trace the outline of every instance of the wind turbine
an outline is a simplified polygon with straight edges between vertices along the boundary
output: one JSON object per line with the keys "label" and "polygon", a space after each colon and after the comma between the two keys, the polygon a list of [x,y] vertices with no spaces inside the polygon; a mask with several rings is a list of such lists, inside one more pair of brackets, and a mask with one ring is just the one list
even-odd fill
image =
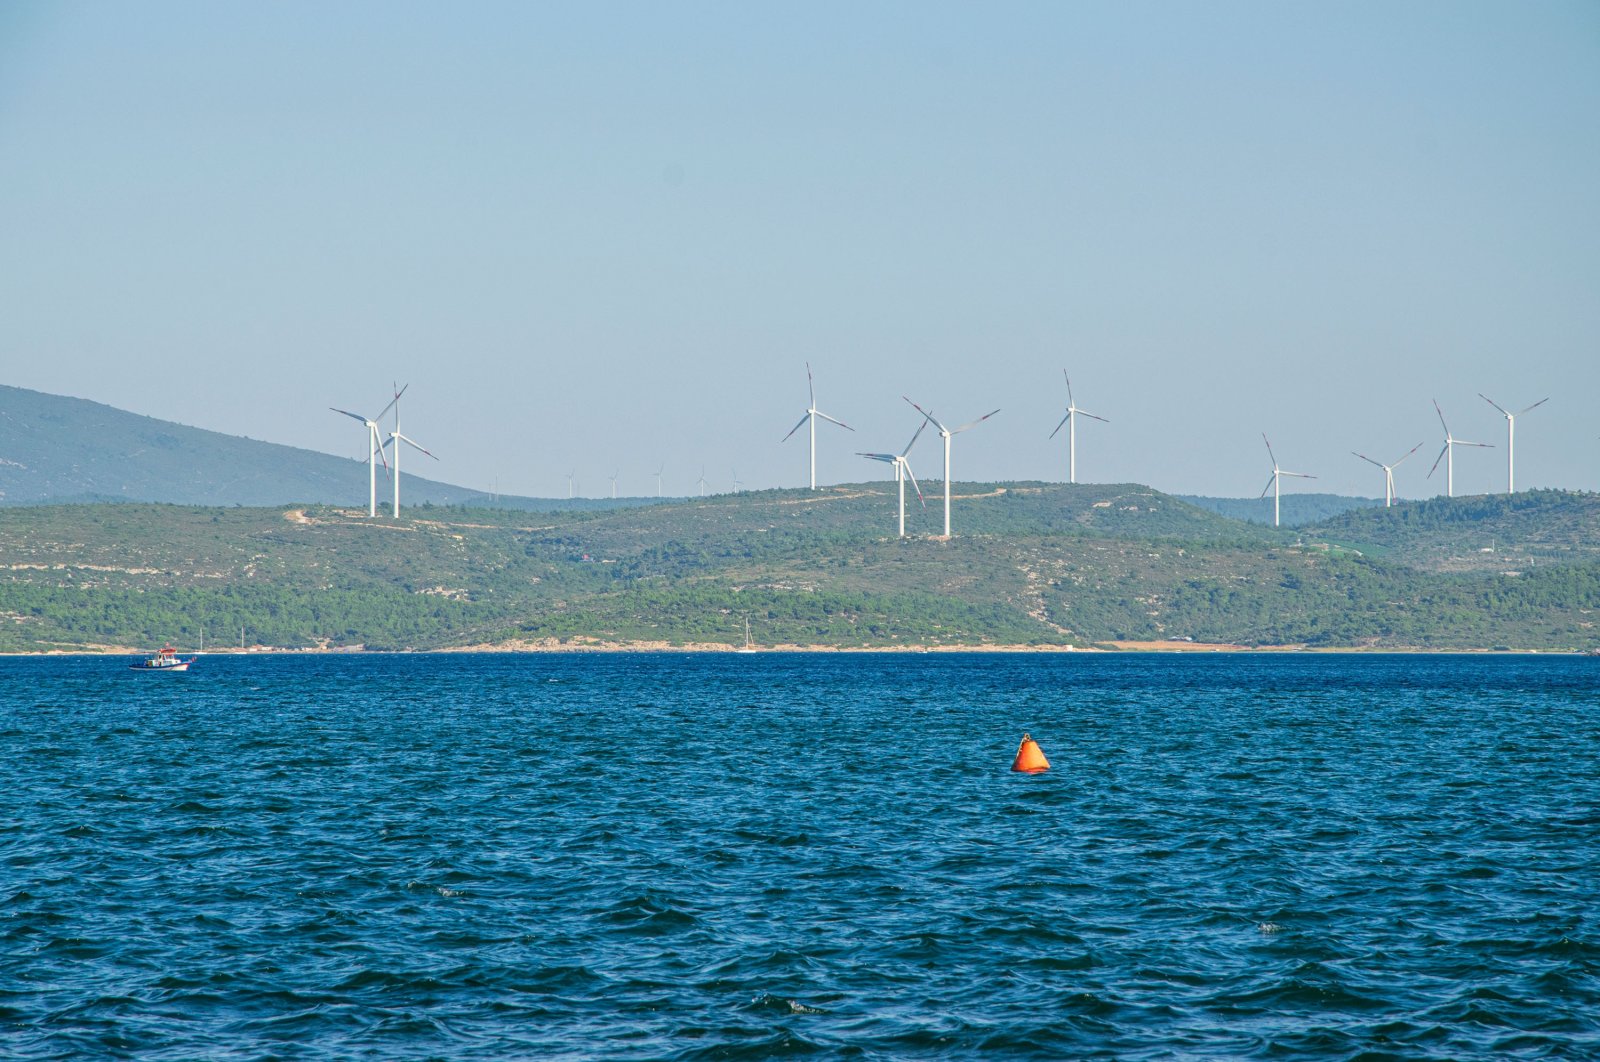
{"label": "wind turbine", "polygon": [[376,518],[376,463],[381,460],[387,473],[388,463],[383,451],[384,447],[378,422],[395,405],[399,398],[399,394],[374,418],[368,418],[352,412],[329,406],[331,411],[337,412],[362,422],[368,430],[369,450],[368,462],[369,466],[369,518]]}
{"label": "wind turbine", "polygon": [[814,379],[808,362],[807,361],[808,386],[810,390],[810,405],[801,419],[780,442],[784,442],[803,426],[810,422],[810,488],[816,490],[815,459],[815,430],[816,418],[820,417],[854,432],[854,429],[840,421],[816,409]]}
{"label": "wind turbine", "polygon": [[1386,496],[1385,507],[1391,507],[1397,496],[1393,478],[1393,469],[1417,451],[1423,443],[1419,443],[1399,459],[1392,464],[1386,465],[1357,452],[1352,451],[1353,455],[1378,467],[1382,468],[1385,474],[1386,486]]}
{"label": "wind turbine", "polygon": [[400,442],[404,442],[434,460],[439,460],[435,455],[407,436],[400,432],[400,413],[398,401],[409,385],[396,391],[394,400],[391,404],[394,410],[394,429],[390,432],[385,444],[394,443],[393,482],[393,518],[399,519],[401,507]]}
{"label": "wind turbine", "polygon": [[571,500],[574,496],[574,488],[576,471],[575,467],[567,475],[569,486],[568,499]]}
{"label": "wind turbine", "polygon": [[1272,477],[1259,496],[1264,499],[1268,489],[1272,490],[1274,498],[1274,527],[1280,526],[1280,479],[1284,476],[1289,476],[1301,478],[1318,478],[1312,475],[1282,470],[1278,465],[1267,438],[1263,432],[1263,439],[1266,444],[1273,467]]}
{"label": "wind turbine", "polygon": [[703,466],[701,475],[698,481],[699,490],[699,494],[702,498],[706,496],[707,481],[705,475],[705,466]]}
{"label": "wind turbine", "polygon": [[1509,412],[1482,393],[1478,394],[1504,415],[1507,421],[1508,435],[1508,483],[1507,494],[1514,493],[1514,429],[1515,417],[1519,416],[1548,401],[1548,397],[1514,413]]}
{"label": "wind turbine", "polygon": [[956,434],[969,430],[1001,411],[997,409],[973,421],[954,429],[949,429],[925,410],[910,400],[906,395],[902,397],[939,430],[944,442],[944,537],[949,538],[951,534],[950,525],[951,484],[950,463],[951,438]]}
{"label": "wind turbine", "polygon": [[1445,431],[1445,444],[1428,475],[1430,479],[1439,464],[1440,460],[1445,460],[1447,469],[1447,497],[1453,497],[1453,448],[1456,444],[1484,448],[1492,448],[1491,444],[1465,441],[1453,438],[1437,401],[1433,400],[1437,414]]}
{"label": "wind turbine", "polygon": [[743,483],[738,479],[736,468],[731,468],[731,472],[733,485],[733,493],[739,493]]}
{"label": "wind turbine", "polygon": [[664,462],[663,462],[655,475],[657,482],[657,499],[661,498],[662,494],[662,475],[664,471]]}
{"label": "wind turbine", "polygon": [[898,489],[899,537],[906,538],[905,525],[905,504],[904,485],[905,477],[909,476],[916,491],[919,500],[925,509],[925,501],[906,457],[922,432],[927,426],[929,420],[923,419],[907,446],[899,454],[867,453],[858,452],[858,455],[873,460],[889,463],[893,466]]}
{"label": "wind turbine", "polygon": [[618,468],[610,478],[611,486],[611,498],[614,499],[617,497],[617,481],[620,474],[620,468]]}
{"label": "wind turbine", "polygon": [[1075,406],[1069,379],[1064,368],[1063,371],[1069,396],[1069,403],[1064,417],[1052,432],[1049,438],[1053,439],[1063,426],[1068,427],[1069,455],[1069,483],[1075,483],[1075,420],[1078,415],[1086,416],[1102,422],[1110,423],[1105,419]]}

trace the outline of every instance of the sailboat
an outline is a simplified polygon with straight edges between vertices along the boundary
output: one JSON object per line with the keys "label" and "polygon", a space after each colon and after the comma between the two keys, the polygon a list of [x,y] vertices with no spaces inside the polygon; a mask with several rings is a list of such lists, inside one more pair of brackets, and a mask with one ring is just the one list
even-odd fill
{"label": "sailboat", "polygon": [[738,653],[755,653],[758,651],[752,644],[751,637],[749,617],[745,616],[745,641],[743,647],[735,650]]}

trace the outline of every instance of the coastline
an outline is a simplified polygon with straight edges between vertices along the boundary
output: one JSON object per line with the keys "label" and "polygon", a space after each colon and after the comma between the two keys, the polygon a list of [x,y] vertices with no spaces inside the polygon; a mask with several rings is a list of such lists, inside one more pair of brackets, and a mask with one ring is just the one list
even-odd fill
{"label": "coastline", "polygon": [[[1184,641],[1114,641],[1089,645],[1057,645],[999,644],[860,646],[808,645],[785,643],[753,647],[753,654],[906,654],[911,655],[973,653],[1008,654],[1200,654],[1219,653],[1242,654],[1484,655],[1597,655],[1594,650],[1570,649],[1429,648],[1410,646],[1307,646],[1300,644],[1249,646],[1232,643],[1207,643]],[[374,650],[359,646],[335,647],[252,647],[182,651],[210,657],[228,656],[575,653],[739,654],[739,644],[696,642],[675,645],[665,641],[615,641],[587,638],[556,638],[421,649]],[[0,653],[0,659],[73,656],[109,657],[143,655],[149,649],[134,646],[88,645],[81,647]]]}

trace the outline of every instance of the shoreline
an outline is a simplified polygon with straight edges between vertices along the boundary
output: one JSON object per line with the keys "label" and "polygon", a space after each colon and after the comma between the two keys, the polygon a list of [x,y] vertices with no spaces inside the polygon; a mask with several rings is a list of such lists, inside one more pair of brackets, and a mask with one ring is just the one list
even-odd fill
{"label": "shoreline", "polygon": [[[1369,646],[1311,647],[1300,644],[1249,646],[1231,643],[1112,641],[1090,645],[1042,645],[1008,644],[866,646],[807,645],[784,643],[751,648],[751,654],[896,654],[915,655],[964,653],[1023,655],[1088,654],[1094,655],[1227,654],[1461,655],[1500,656],[1553,655],[1598,656],[1597,650],[1571,649],[1436,648]],[[664,641],[542,640],[418,649],[375,650],[362,647],[255,647],[179,651],[203,656],[370,655],[541,654],[718,654],[745,655],[736,643],[688,643],[674,645]],[[149,649],[108,645],[89,645],[84,647],[0,653],[0,659],[73,656],[104,657],[148,655]]]}

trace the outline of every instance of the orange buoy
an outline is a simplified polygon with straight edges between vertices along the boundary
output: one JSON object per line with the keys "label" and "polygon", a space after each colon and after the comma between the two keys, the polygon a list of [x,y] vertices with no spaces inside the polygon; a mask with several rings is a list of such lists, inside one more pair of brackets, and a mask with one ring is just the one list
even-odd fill
{"label": "orange buoy", "polygon": [[1025,733],[1022,739],[1012,767],[1012,771],[1034,774],[1048,771],[1050,766],[1038,743],[1032,739],[1030,734]]}

